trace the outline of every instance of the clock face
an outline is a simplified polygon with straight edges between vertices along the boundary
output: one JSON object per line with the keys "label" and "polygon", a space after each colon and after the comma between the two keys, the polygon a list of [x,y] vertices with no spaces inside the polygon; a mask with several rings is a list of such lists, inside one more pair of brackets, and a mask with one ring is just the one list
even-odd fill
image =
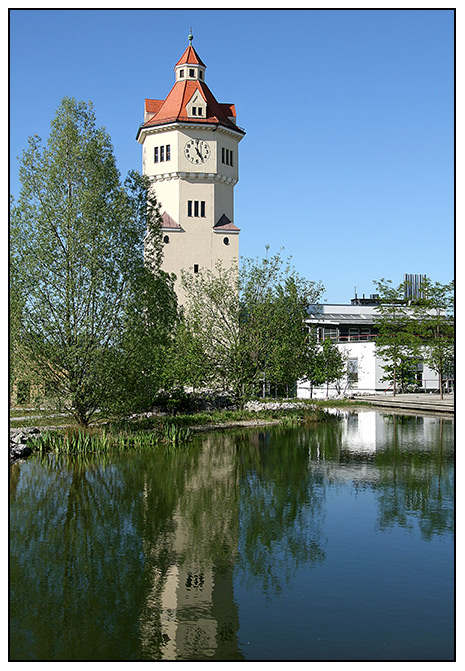
{"label": "clock face", "polygon": [[191,163],[196,164],[202,164],[209,158],[211,151],[208,143],[203,140],[197,139],[192,139],[187,142],[185,148],[184,152],[186,157]]}

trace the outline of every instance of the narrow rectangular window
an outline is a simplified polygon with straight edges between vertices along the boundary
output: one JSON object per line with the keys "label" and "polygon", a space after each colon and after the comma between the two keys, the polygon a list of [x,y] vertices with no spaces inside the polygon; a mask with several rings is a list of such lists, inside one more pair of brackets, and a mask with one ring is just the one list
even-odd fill
{"label": "narrow rectangular window", "polygon": [[194,217],[198,217],[199,215],[199,201],[194,201]]}
{"label": "narrow rectangular window", "polygon": [[233,167],[233,152],[231,149],[230,154],[230,166]]}
{"label": "narrow rectangular window", "polygon": [[224,165],[225,161],[225,149],[223,146],[222,151],[222,162]]}
{"label": "narrow rectangular window", "polygon": [[200,106],[198,109],[198,116],[202,116],[202,109]]}
{"label": "narrow rectangular window", "polygon": [[192,107],[192,114],[193,116],[197,115],[197,109],[196,107]]}
{"label": "narrow rectangular window", "polygon": [[155,163],[159,162],[159,149],[160,148],[156,147],[154,149],[154,161]]}
{"label": "narrow rectangular window", "polygon": [[189,69],[189,75],[190,77],[194,77],[195,76],[195,72],[194,69]]}
{"label": "narrow rectangular window", "polygon": [[180,72],[180,78],[183,78],[184,76],[184,69],[181,69]]}
{"label": "narrow rectangular window", "polygon": [[201,217],[205,217],[205,201],[201,201],[200,206],[201,206],[200,215]]}
{"label": "narrow rectangular window", "polygon": [[348,381],[352,383],[358,382],[359,376],[358,358],[349,358],[347,362]]}
{"label": "narrow rectangular window", "polygon": [[192,217],[192,202],[190,199],[188,202],[187,212],[187,216],[189,217]]}
{"label": "narrow rectangular window", "polygon": [[165,160],[164,156],[165,148],[166,147],[162,146],[160,148],[160,162],[163,162]]}
{"label": "narrow rectangular window", "polygon": [[194,274],[197,274],[199,271],[199,266],[198,264],[194,264]]}
{"label": "narrow rectangular window", "polygon": [[166,160],[169,161],[170,159],[170,145],[167,145],[166,148]]}

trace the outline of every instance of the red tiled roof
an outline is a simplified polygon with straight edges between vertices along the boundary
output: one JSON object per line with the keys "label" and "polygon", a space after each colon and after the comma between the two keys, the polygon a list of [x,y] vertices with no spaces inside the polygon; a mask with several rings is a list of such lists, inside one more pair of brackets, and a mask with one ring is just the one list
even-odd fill
{"label": "red tiled roof", "polygon": [[[146,128],[176,121],[191,121],[197,123],[218,123],[228,128],[244,133],[229,117],[235,116],[235,108],[233,104],[225,103],[218,103],[208,87],[205,83],[197,80],[177,81],[164,101],[146,99],[145,104],[146,115],[152,115],[143,123],[142,128]],[[186,106],[197,89],[207,104],[206,117],[188,117]]]}
{"label": "red tiled roof", "polygon": [[223,213],[218,222],[214,225],[213,229],[217,231],[240,231],[240,229],[234,225],[230,219]]}
{"label": "red tiled roof", "polygon": [[145,112],[148,114],[152,114],[152,115],[157,113],[164,101],[160,100],[146,99],[145,102]]}
{"label": "red tiled roof", "polygon": [[182,230],[182,229],[179,223],[178,223],[165,211],[162,215],[162,228],[171,229]]}
{"label": "red tiled roof", "polygon": [[204,63],[203,63],[193,47],[189,45],[181,57],[181,59],[177,62],[175,67],[179,65],[186,64],[193,64],[200,65],[206,67]]}

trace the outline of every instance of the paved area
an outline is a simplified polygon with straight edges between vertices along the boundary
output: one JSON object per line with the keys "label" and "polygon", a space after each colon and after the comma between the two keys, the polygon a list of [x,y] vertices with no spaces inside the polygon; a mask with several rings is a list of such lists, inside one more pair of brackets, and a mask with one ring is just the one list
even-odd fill
{"label": "paved area", "polygon": [[399,394],[395,396],[382,394],[353,396],[353,400],[358,400],[382,407],[415,410],[420,410],[424,412],[428,412],[454,414],[455,410],[455,394],[444,394],[442,401],[439,394],[433,394],[425,393],[423,394]]}

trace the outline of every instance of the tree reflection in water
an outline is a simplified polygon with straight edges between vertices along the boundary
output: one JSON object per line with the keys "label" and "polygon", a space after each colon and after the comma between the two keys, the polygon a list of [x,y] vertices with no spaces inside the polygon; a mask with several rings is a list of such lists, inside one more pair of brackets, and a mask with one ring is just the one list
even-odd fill
{"label": "tree reflection in water", "polygon": [[[375,487],[378,497],[378,524],[381,531],[397,525],[406,529],[413,529],[417,523],[423,538],[428,540],[435,534],[451,534],[454,528],[454,514],[453,425],[451,421],[439,418],[400,416],[385,416],[386,430],[386,439],[385,448],[376,454],[375,462],[379,476]],[[419,425],[423,427],[424,442],[418,445]]]}
{"label": "tree reflection in water", "polygon": [[306,432],[293,429],[274,429],[276,430],[243,435],[238,441],[238,451],[240,462],[240,559],[238,568],[244,583],[258,582],[268,597],[272,597],[289,583],[296,568],[301,566],[323,561],[325,556],[321,540],[321,530],[324,507],[324,489],[321,485],[321,478],[313,477],[308,467],[308,448],[305,442]]}

